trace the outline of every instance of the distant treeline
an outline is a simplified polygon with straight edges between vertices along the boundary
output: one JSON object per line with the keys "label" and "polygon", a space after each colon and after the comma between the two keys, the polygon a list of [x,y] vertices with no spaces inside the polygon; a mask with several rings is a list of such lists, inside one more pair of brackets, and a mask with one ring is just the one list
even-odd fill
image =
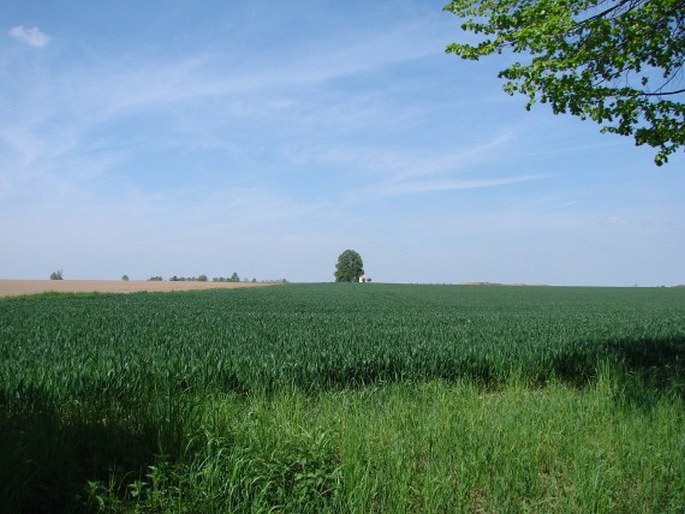
{"label": "distant treeline", "polygon": [[[167,280],[171,281],[192,281],[207,282],[208,278],[206,275],[202,274],[196,277],[181,277],[174,275]],[[212,278],[212,282],[240,282],[241,280],[238,274],[235,272],[229,277],[223,277],[221,276]],[[162,276],[153,276],[148,279],[148,281],[162,281],[164,280]],[[262,280],[262,282],[287,282],[286,278],[277,280]],[[247,282],[257,282],[256,278],[251,279],[243,278],[242,281]]]}

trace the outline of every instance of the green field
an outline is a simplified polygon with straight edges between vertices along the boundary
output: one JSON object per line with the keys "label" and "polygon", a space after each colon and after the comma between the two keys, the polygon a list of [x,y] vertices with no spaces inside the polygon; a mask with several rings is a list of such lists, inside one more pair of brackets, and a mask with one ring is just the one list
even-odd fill
{"label": "green field", "polygon": [[0,300],[0,511],[19,512],[669,512],[685,512],[685,288],[581,288],[351,284],[295,284],[265,288],[174,293],[43,295]]}

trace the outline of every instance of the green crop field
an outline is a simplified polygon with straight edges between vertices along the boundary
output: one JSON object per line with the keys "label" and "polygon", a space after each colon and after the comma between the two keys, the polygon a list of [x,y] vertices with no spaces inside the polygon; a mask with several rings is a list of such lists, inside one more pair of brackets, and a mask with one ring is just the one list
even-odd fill
{"label": "green crop field", "polygon": [[265,288],[174,293],[96,294],[49,294],[0,300],[0,512],[684,512],[685,500],[685,288],[582,288],[352,284],[296,284]]}

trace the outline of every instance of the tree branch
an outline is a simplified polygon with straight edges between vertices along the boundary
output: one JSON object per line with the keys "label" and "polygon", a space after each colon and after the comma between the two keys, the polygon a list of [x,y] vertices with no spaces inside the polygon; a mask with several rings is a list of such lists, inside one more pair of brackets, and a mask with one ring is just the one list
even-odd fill
{"label": "tree branch", "polygon": [[601,12],[591,16],[587,18],[576,23],[576,27],[581,27],[585,24],[600,18],[605,18],[609,14],[619,9],[627,4],[630,4],[630,7],[625,11],[628,12],[635,8],[639,5],[640,1],[636,2],[633,0],[621,0],[615,5]]}
{"label": "tree branch", "polygon": [[654,96],[661,97],[659,96],[664,96],[675,95],[685,93],[685,88],[679,90],[663,92],[657,92],[651,93],[641,92],[640,95],[649,97]]}

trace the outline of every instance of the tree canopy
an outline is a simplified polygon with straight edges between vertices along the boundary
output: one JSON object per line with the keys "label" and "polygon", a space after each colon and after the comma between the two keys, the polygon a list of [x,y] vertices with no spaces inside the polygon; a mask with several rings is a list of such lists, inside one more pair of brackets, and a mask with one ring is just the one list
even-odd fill
{"label": "tree canopy", "polygon": [[358,281],[360,276],[364,274],[362,257],[356,251],[349,249],[340,254],[336,266],[336,270],[334,274],[336,282],[354,282]]}
{"label": "tree canopy", "polygon": [[685,0],[453,0],[443,8],[463,19],[462,29],[480,36],[478,43],[461,42],[448,45],[446,51],[468,60],[477,60],[483,56],[509,51],[527,56],[500,71],[498,76],[507,80],[503,87],[509,94],[520,93],[528,96],[527,110],[537,101],[550,104],[554,113],[569,113],[584,119],[592,119],[603,127],[601,131],[634,137],[636,145],[646,144],[657,149],[654,162],[659,166],[668,161],[668,157],[685,144],[685,80],[682,72],[685,61]]}

